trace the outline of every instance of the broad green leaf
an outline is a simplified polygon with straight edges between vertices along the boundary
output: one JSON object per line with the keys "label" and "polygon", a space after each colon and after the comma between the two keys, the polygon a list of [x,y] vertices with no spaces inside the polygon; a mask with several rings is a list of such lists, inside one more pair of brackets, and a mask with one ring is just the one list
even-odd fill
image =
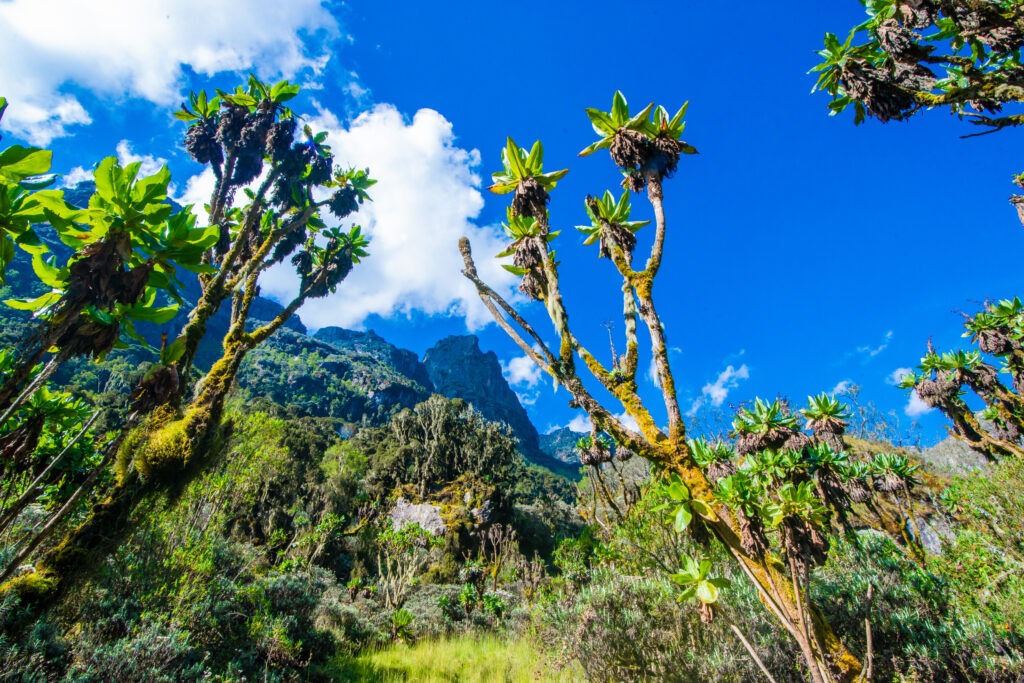
{"label": "broad green leaf", "polygon": [[51,305],[60,300],[61,296],[59,292],[49,292],[34,299],[28,300],[9,299],[4,301],[6,305],[17,310],[30,311],[36,311]]}
{"label": "broad green leaf", "polygon": [[6,280],[6,268],[15,255],[15,249],[13,241],[8,237],[4,236],[0,236],[0,285],[4,284]]}
{"label": "broad green leaf", "polygon": [[532,147],[525,164],[528,171],[532,172],[539,172],[542,167],[543,153],[543,147],[541,141],[537,140]]}
{"label": "broad green leaf", "polygon": [[696,587],[696,597],[703,602],[707,604],[711,604],[717,602],[720,592],[718,587],[708,581],[700,581]]}
{"label": "broad green leaf", "polygon": [[586,108],[586,113],[591,122],[593,128],[595,132],[603,137],[613,135],[616,131],[616,127],[612,120],[608,114],[600,110],[592,108]]}
{"label": "broad green leaf", "polygon": [[621,92],[617,90],[613,97],[611,116],[613,123],[620,127],[629,117],[628,106],[626,100]]}
{"label": "broad green leaf", "polygon": [[65,285],[65,278],[60,269],[45,260],[41,254],[34,254],[32,260],[32,268],[36,275],[42,283],[49,287],[56,289],[62,289]]}
{"label": "broad green leaf", "polygon": [[693,514],[688,504],[682,504],[675,513],[674,523],[676,531],[681,532],[687,528],[693,519]]}
{"label": "broad green leaf", "polygon": [[180,337],[162,350],[161,355],[161,363],[165,365],[169,365],[178,361],[183,356],[186,346],[184,337]]}
{"label": "broad green leaf", "polygon": [[120,174],[120,170],[117,157],[110,156],[105,158],[98,164],[94,174],[94,178],[97,194],[103,199],[112,204],[115,203],[117,194],[117,186]]}
{"label": "broad green leaf", "polygon": [[713,510],[708,504],[701,500],[697,499],[693,499],[690,504],[694,512],[705,519],[713,520],[718,519]]}
{"label": "broad green leaf", "polygon": [[689,500],[690,496],[688,489],[681,481],[673,481],[669,486],[667,490],[668,495],[674,500],[681,501]]}
{"label": "broad green leaf", "polygon": [[48,150],[22,147],[16,145],[0,152],[0,176],[14,182],[33,176],[44,174],[50,169],[52,160],[52,152]]}
{"label": "broad green leaf", "polygon": [[497,183],[488,187],[488,189],[493,193],[501,195],[510,193],[514,191],[518,185],[518,182],[513,183]]}
{"label": "broad green leaf", "polygon": [[577,154],[579,157],[588,156],[596,151],[610,147],[612,139],[608,137],[593,143]]}
{"label": "broad green leaf", "polygon": [[636,130],[641,130],[647,122],[650,113],[654,105],[650,102],[643,110],[627,121],[624,125],[624,127]]}
{"label": "broad green leaf", "polygon": [[517,180],[521,180],[529,175],[526,169],[523,165],[520,155],[520,150],[511,137],[507,137],[507,145],[505,150],[507,162],[510,170]]}
{"label": "broad green leaf", "polygon": [[135,306],[125,313],[130,319],[157,324],[163,324],[168,322],[176,316],[178,309],[177,305],[153,308]]}

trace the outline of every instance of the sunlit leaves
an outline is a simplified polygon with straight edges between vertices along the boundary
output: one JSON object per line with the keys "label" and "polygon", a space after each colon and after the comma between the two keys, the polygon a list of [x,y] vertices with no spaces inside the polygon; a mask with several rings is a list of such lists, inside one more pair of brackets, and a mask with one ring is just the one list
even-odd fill
{"label": "sunlit leaves", "polygon": [[505,147],[502,151],[502,170],[491,175],[494,182],[488,189],[497,194],[506,194],[515,191],[521,181],[531,178],[537,181],[544,190],[549,191],[555,187],[558,181],[568,173],[568,169],[545,173],[543,171],[543,147],[540,141],[536,141],[528,153],[525,149],[521,148],[509,136]]}
{"label": "sunlit leaves", "polygon": [[683,565],[678,573],[671,574],[669,578],[675,583],[683,587],[683,591],[676,600],[680,602],[696,599],[705,604],[712,604],[718,601],[721,589],[729,588],[732,583],[726,578],[711,578],[710,573],[713,565],[709,559],[704,559],[699,562],[687,554],[683,558]]}

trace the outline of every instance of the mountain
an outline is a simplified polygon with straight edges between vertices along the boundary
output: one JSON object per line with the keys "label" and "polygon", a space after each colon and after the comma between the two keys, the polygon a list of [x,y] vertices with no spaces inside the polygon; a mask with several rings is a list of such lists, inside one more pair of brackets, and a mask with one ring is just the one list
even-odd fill
{"label": "mountain", "polygon": [[583,434],[574,431],[567,427],[562,427],[551,432],[540,436],[539,441],[540,450],[549,456],[562,462],[574,465],[579,465],[579,458],[575,449],[576,442]]}
{"label": "mountain", "polygon": [[426,352],[423,362],[432,383],[438,393],[450,398],[461,398],[470,403],[488,419],[507,424],[519,441],[523,454],[536,455],[540,453],[538,433],[504,376],[497,355],[492,351],[482,352],[477,338],[471,335],[445,337]]}
{"label": "mountain", "polygon": [[356,424],[381,424],[396,412],[424,401],[434,392],[425,370],[414,353],[391,345],[373,332],[358,332],[334,328],[323,328],[312,337],[290,329],[281,329],[266,342],[250,352],[239,371],[238,384],[252,396],[266,398],[298,416],[335,417]]}

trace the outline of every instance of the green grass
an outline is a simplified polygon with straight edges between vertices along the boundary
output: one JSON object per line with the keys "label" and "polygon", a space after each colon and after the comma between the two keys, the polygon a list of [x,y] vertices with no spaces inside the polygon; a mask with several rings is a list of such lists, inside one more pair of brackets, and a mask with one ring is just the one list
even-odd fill
{"label": "green grass", "polygon": [[565,683],[584,680],[578,672],[568,670],[552,671],[534,643],[527,639],[507,640],[491,636],[464,636],[446,640],[424,640],[411,646],[399,645],[361,655],[357,658],[338,663],[338,680],[380,683],[414,682],[421,683],[527,683],[534,681]]}

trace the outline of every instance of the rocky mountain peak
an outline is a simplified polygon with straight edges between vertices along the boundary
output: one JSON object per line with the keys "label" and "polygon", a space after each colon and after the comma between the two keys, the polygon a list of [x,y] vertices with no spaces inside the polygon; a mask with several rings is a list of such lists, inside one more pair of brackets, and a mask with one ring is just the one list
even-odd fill
{"label": "rocky mountain peak", "polygon": [[521,451],[532,458],[540,454],[538,433],[504,376],[497,356],[493,351],[483,352],[479,346],[479,340],[473,335],[447,336],[426,352],[423,362],[435,390],[446,397],[463,399],[470,403],[488,419],[507,424],[519,440]]}

